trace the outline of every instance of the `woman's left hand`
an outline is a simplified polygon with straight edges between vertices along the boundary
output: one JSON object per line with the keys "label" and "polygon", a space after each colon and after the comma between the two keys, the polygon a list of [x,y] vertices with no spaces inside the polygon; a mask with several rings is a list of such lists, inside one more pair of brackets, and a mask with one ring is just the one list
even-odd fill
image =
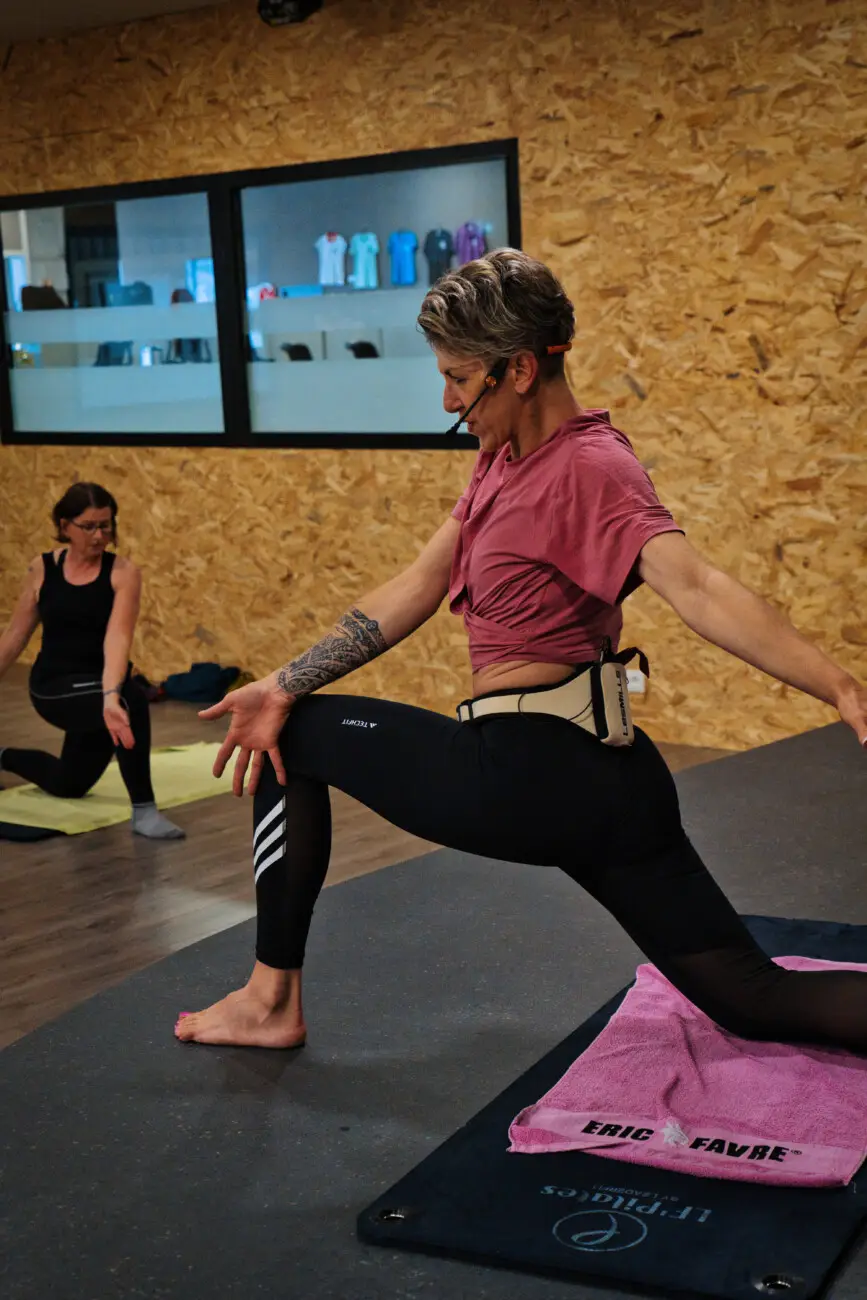
{"label": "woman's left hand", "polygon": [[134,747],[134,739],[126,706],[117,694],[111,694],[104,699],[103,717],[105,725],[110,734],[115,747],[121,746],[128,750]]}
{"label": "woman's left hand", "polygon": [[842,720],[854,730],[862,746],[867,747],[867,688],[857,682],[853,682],[842,690],[836,702],[836,706]]}

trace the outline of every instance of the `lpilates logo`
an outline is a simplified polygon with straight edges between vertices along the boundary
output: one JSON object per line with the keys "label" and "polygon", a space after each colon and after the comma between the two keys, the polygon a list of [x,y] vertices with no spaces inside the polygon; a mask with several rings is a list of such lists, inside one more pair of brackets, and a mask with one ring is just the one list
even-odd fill
{"label": "lpilates logo", "polygon": [[647,1235],[647,1224],[653,1220],[665,1220],[669,1223],[705,1224],[713,1216],[712,1208],[682,1204],[677,1196],[656,1193],[648,1190],[623,1189],[598,1185],[593,1190],[546,1184],[540,1190],[541,1195],[571,1200],[586,1207],[559,1220],[551,1230],[562,1244],[574,1249],[589,1252],[609,1252],[633,1248],[641,1243]]}
{"label": "lpilates logo", "polygon": [[570,1215],[559,1221],[552,1230],[555,1237],[561,1244],[575,1250],[588,1253],[601,1253],[618,1252],[639,1246],[648,1235],[648,1225],[633,1214],[595,1210],[586,1210]]}

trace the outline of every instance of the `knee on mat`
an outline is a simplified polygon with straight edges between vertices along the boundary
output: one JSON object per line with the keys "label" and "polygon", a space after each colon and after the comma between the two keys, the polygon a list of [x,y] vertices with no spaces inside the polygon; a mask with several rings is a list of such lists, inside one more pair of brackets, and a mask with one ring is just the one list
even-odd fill
{"label": "knee on mat", "polygon": [[63,777],[60,783],[60,787],[56,792],[56,797],[71,799],[82,799],[88,794],[91,788],[91,784],[84,781],[73,773]]}
{"label": "knee on mat", "polygon": [[774,1037],[770,1022],[761,1017],[727,1009],[711,1016],[717,1026],[731,1035],[748,1040],[765,1040]]}
{"label": "knee on mat", "polygon": [[763,1041],[774,1041],[784,1034],[784,1027],[778,1014],[769,1006],[765,1005],[759,1000],[754,1000],[749,1006],[717,1004],[711,1008],[702,1008],[718,1027],[734,1036],[748,1040]]}
{"label": "knee on mat", "polygon": [[737,1037],[759,1040],[773,1038],[775,1016],[769,1001],[759,995],[747,997],[741,996],[731,989],[722,992],[718,989],[714,991],[699,987],[681,987],[681,992],[720,1029]]}

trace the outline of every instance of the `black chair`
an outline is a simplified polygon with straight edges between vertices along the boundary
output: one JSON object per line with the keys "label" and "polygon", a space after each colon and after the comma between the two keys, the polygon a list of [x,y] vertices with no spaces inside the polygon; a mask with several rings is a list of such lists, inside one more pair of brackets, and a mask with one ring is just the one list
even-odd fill
{"label": "black chair", "polygon": [[167,363],[210,363],[212,359],[211,351],[207,340],[198,338],[178,338],[170,341],[166,359]]}
{"label": "black chair", "polygon": [[[143,282],[137,281],[129,284],[110,282],[104,286],[106,306],[115,307],[153,305],[153,292],[150,286]],[[99,343],[94,366],[124,366],[133,364],[132,341]]]}
{"label": "black chair", "polygon": [[59,309],[68,307],[52,285],[31,286],[33,285],[22,286],[21,293],[21,307],[22,311]]}
{"label": "black chair", "polygon": [[311,350],[306,344],[282,344],[281,349],[287,356],[290,361],[313,361],[313,356]]}
{"label": "black chair", "polygon": [[[206,339],[196,338],[178,338],[170,341],[167,351],[166,361],[170,364],[185,363],[211,363],[212,357],[210,347]],[[192,303],[196,300],[187,288],[180,288],[173,291],[171,295],[171,304],[186,303]]]}
{"label": "black chair", "polygon": [[93,365],[97,366],[125,366],[133,364],[132,349],[132,341],[128,342],[116,342],[102,343],[98,345],[97,355]]}
{"label": "black chair", "polygon": [[346,343],[346,348],[351,351],[356,359],[379,358],[379,353],[375,345],[368,341],[362,341],[352,343]]}

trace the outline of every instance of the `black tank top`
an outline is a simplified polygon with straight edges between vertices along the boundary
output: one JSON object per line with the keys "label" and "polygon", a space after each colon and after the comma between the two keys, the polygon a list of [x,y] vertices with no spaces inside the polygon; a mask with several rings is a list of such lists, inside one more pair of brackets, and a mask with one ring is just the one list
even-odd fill
{"label": "black tank top", "polygon": [[42,645],[33,669],[33,675],[42,680],[75,673],[91,673],[100,678],[104,665],[104,640],[114,601],[111,575],[116,556],[110,552],[103,552],[100,572],[93,581],[84,585],[72,585],[65,580],[63,568],[67,552],[63,551],[56,561],[52,552],[43,553],[44,577],[38,600],[38,608],[42,625]]}

